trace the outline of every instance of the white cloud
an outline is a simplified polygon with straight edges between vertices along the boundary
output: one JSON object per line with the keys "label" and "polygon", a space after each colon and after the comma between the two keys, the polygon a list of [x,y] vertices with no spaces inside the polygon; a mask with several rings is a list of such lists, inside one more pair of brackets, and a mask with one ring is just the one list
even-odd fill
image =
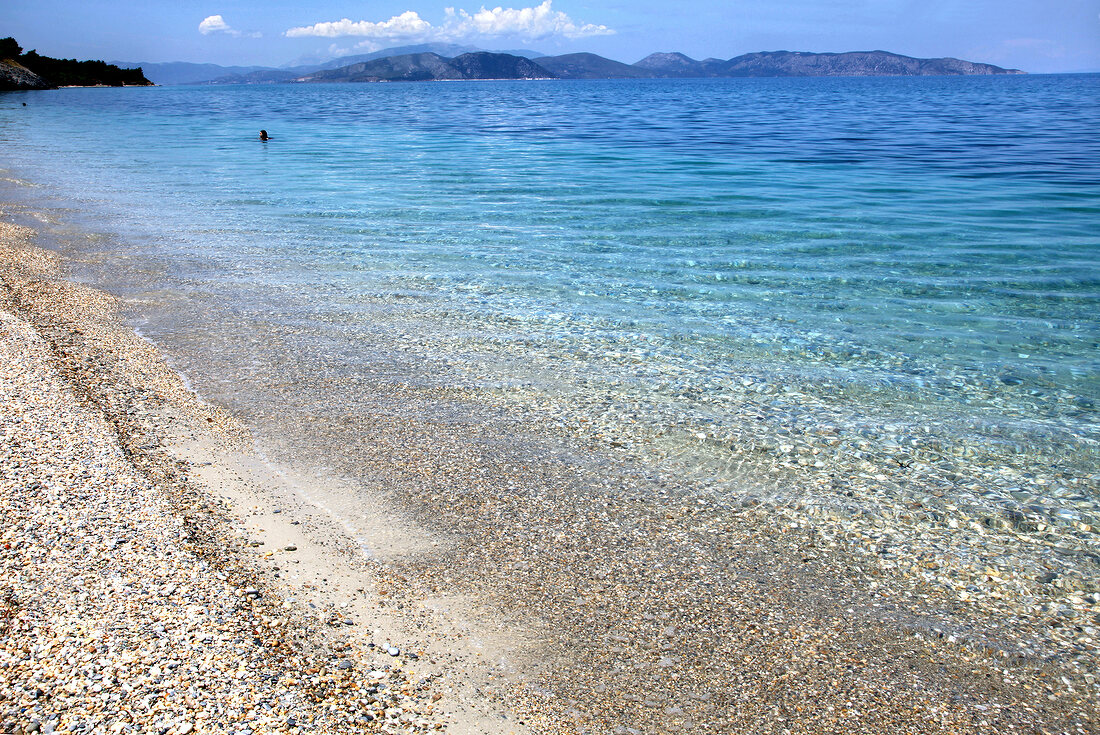
{"label": "white cloud", "polygon": [[527,39],[541,39],[557,36],[573,39],[599,35],[610,35],[616,32],[606,26],[575,22],[566,13],[552,10],[552,0],[545,0],[540,5],[520,9],[497,7],[491,10],[484,7],[474,13],[449,7],[445,9],[446,19],[442,25],[433,25],[411,10],[384,21],[374,22],[345,19],[289,29],[284,34],[289,37],[330,37],[358,36],[369,38],[429,41],[434,40],[455,40],[480,37],[517,36]]}
{"label": "white cloud", "polygon": [[417,37],[430,32],[433,25],[419,17],[415,11],[407,11],[386,21],[377,22],[361,21],[354,22],[346,18],[338,21],[317,23],[311,26],[291,28],[284,34],[289,37],[303,37],[307,36],[328,37],[359,36],[377,38],[390,38]]}
{"label": "white cloud", "polygon": [[262,36],[260,32],[248,33],[243,33],[233,28],[226,23],[222,15],[218,14],[209,16],[202,20],[198,27],[199,32],[204,35],[209,35],[215,33],[223,33],[231,36],[238,37],[244,36],[251,38],[258,38]]}
{"label": "white cloud", "polygon": [[369,39],[356,43],[350,47],[337,43],[332,43],[328,48],[328,55],[332,58],[338,58],[354,54],[360,54],[373,52],[384,48],[385,44]]}
{"label": "white cloud", "polygon": [[552,0],[545,0],[539,6],[518,9],[497,7],[491,10],[483,7],[473,15],[461,10],[447,15],[456,19],[444,26],[458,36],[474,35],[481,36],[499,36],[514,35],[532,39],[539,39],[555,36],[561,36],[572,39],[600,35],[609,35],[614,32],[605,25],[577,24],[566,13],[552,10]]}
{"label": "white cloud", "polygon": [[219,14],[210,16],[201,21],[198,28],[200,33],[207,35],[218,32],[223,32],[232,33],[233,29],[224,21],[223,17]]}

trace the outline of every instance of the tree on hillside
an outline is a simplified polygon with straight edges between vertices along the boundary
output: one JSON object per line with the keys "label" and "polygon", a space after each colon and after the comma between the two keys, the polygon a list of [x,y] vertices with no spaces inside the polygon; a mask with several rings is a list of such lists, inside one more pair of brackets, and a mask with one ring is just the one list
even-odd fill
{"label": "tree on hillside", "polygon": [[23,50],[13,37],[0,38],[0,59],[16,59],[21,55]]}
{"label": "tree on hillside", "polygon": [[11,59],[40,77],[50,86],[123,86],[128,85],[141,86],[153,84],[143,76],[142,68],[126,69],[97,60],[81,61],[74,59],[58,59],[40,55],[33,49],[24,53],[22,48],[13,37],[0,38],[0,59]]}

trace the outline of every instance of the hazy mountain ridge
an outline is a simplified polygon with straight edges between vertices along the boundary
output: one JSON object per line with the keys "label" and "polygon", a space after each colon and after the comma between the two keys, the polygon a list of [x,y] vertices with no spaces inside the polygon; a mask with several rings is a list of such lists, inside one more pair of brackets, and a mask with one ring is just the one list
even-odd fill
{"label": "hazy mountain ridge", "polygon": [[556,56],[541,57],[536,61],[539,65],[563,79],[605,79],[628,78],[643,78],[653,76],[646,70],[589,53],[575,53]]}
{"label": "hazy mountain ridge", "polygon": [[[500,63],[488,61],[496,57],[518,58],[493,52],[479,52],[484,64],[496,70],[488,76],[480,76],[478,72],[456,77],[452,70],[439,66],[433,72],[429,65],[414,72],[410,69],[387,68],[386,60],[405,57],[382,57],[367,63],[376,65],[372,73],[360,68],[344,67],[302,77],[294,81],[367,81],[372,74],[379,80],[423,81],[436,79],[539,78],[582,79],[755,77],[984,75],[1024,73],[1016,70],[952,58],[922,59],[881,51],[833,53],[822,53],[777,51],[746,54],[727,60],[711,58],[699,61],[680,53],[654,53],[634,64],[625,64],[590,53],[577,53],[554,56],[543,56],[529,62],[546,72],[540,74],[529,67],[509,73]],[[445,63],[447,59],[437,54],[432,54]]]}
{"label": "hazy mountain ridge", "polygon": [[726,61],[715,59],[697,61],[680,53],[654,53],[633,65],[648,70],[658,77],[750,77],[831,76],[909,76],[956,75],[1019,74],[1020,70],[1006,69],[992,65],[950,58],[922,59],[882,51],[830,53],[776,51],[745,54]]}
{"label": "hazy mountain ridge", "polygon": [[475,52],[462,55],[451,60],[451,64],[464,73],[471,79],[543,79],[554,77],[542,66],[525,57],[503,53]]}
{"label": "hazy mountain ridge", "polygon": [[[366,54],[342,57],[319,63],[285,67],[222,67],[215,65],[180,62],[141,65],[148,77],[161,84],[215,83],[220,84],[265,84],[301,81],[322,82],[347,81],[364,76],[366,66],[349,71],[352,67],[391,58],[432,54],[445,62],[472,53],[524,58],[542,68],[542,73],[526,68],[513,70],[514,77],[507,74],[508,63],[483,60],[484,70],[468,70],[457,78],[454,70],[422,58],[423,68],[416,72],[411,67],[398,71],[404,62],[391,62],[392,68],[372,67],[379,80],[422,80],[464,78],[547,78],[576,79],[804,76],[904,76],[1014,74],[1023,72],[987,64],[951,58],[923,59],[881,51],[830,53],[776,51],[749,53],[726,60],[714,58],[697,60],[677,52],[656,52],[633,64],[627,64],[590,53],[575,53],[551,56],[528,50],[488,52],[475,47],[444,43],[432,43],[390,48]],[[481,73],[498,74],[490,77],[476,76]]]}
{"label": "hazy mountain ridge", "polygon": [[114,61],[112,63],[121,67],[137,67],[142,68],[146,76],[157,85],[180,85],[204,83],[220,77],[234,77],[243,78],[250,73],[260,71],[279,71],[273,67],[251,66],[225,66],[214,64],[186,62],[136,62]]}
{"label": "hazy mountain ridge", "polygon": [[[319,71],[337,69],[386,57],[422,53],[434,53],[446,58],[453,58],[468,53],[486,51],[478,47],[448,43],[427,43],[388,48],[364,54],[351,55],[313,63],[294,63],[279,67],[267,66],[222,66],[215,64],[184,62],[167,62],[159,63],[114,61],[118,66],[143,68],[147,77],[157,84],[168,85],[203,84],[264,84],[288,82]],[[493,52],[523,57],[530,59],[545,56],[541,52],[524,49]]]}
{"label": "hazy mountain ridge", "polygon": [[733,58],[719,69],[719,76],[922,76],[1016,74],[1024,73],[1014,69],[1006,69],[992,65],[950,58],[921,59],[878,50],[867,52],[819,53],[778,51],[748,54]]}
{"label": "hazy mountain ridge", "polygon": [[466,53],[450,59],[431,52],[391,56],[329,70],[319,71],[296,80],[300,82],[349,82],[493,79],[512,79],[553,78],[552,74],[528,59],[508,54],[484,52]]}
{"label": "hazy mountain ridge", "polygon": [[[531,59],[546,56],[540,52],[522,49],[516,50],[488,50],[474,46],[445,43],[428,43],[388,48],[365,54],[335,58],[317,65],[316,70],[325,69],[334,69],[349,65],[371,61],[392,56],[422,53],[434,53],[446,58],[454,58],[464,54],[486,52],[516,56]],[[298,70],[303,67],[293,67]]]}
{"label": "hazy mountain ridge", "polygon": [[637,62],[632,66],[649,71],[654,76],[665,78],[678,77],[682,78],[716,76],[720,67],[728,62],[720,59],[710,58],[699,62],[679,52],[662,53],[658,52],[652,54]]}

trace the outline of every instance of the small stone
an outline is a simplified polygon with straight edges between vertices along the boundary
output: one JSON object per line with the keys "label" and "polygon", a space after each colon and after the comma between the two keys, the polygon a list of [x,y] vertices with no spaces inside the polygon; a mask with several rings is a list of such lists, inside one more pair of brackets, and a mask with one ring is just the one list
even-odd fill
{"label": "small stone", "polygon": [[296,545],[291,544],[284,547],[284,550],[289,552],[296,551],[297,549]]}
{"label": "small stone", "polygon": [[397,657],[400,653],[400,649],[394,646],[387,646],[386,651],[390,656]]}

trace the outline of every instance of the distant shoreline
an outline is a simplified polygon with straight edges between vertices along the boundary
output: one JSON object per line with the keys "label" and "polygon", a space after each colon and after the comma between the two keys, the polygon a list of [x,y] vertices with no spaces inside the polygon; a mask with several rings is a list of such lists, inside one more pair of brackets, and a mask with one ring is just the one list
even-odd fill
{"label": "distant shoreline", "polygon": [[884,51],[829,53],[775,51],[750,53],[728,59],[696,60],[679,53],[655,53],[631,65],[590,53],[575,53],[551,56],[530,52],[526,56],[508,52],[471,51],[443,44],[428,44],[419,46],[401,47],[315,64],[287,68],[265,67],[232,67],[184,62],[141,63],[141,67],[157,84],[266,84],[347,81],[429,81],[443,79],[509,79],[544,78],[581,79],[652,78],[692,78],[826,76],[934,76],[1015,75],[1027,72],[953,58],[922,59]]}

